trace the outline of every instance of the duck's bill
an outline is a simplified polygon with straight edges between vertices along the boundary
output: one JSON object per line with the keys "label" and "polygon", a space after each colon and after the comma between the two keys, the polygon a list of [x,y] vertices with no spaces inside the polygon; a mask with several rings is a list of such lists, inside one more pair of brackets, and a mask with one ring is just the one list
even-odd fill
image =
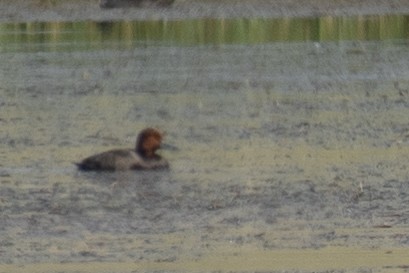
{"label": "duck's bill", "polygon": [[179,149],[179,148],[173,145],[166,143],[162,144],[161,145],[161,149],[166,150],[174,151],[178,151]]}

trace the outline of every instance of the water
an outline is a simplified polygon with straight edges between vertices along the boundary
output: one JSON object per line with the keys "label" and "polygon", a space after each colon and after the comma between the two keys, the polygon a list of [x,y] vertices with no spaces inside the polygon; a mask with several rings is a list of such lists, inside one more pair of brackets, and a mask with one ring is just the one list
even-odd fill
{"label": "water", "polygon": [[[134,22],[120,22],[105,33],[99,29],[89,30],[95,23],[47,24],[28,32],[21,31],[3,45],[0,55],[1,96],[0,181],[0,232],[4,243],[0,245],[2,264],[51,263],[49,272],[74,271],[67,267],[60,269],[59,262],[118,262],[123,273],[133,270],[153,271],[171,268],[182,270],[184,264],[197,271],[215,263],[214,270],[226,271],[237,270],[236,260],[256,259],[262,270],[300,269],[319,270],[334,269],[331,260],[315,268],[308,252],[317,249],[325,255],[333,251],[353,259],[358,256],[350,247],[375,248],[374,257],[355,260],[355,267],[369,268],[385,256],[385,248],[397,251],[409,243],[402,230],[407,226],[408,176],[407,172],[409,121],[408,104],[409,74],[407,38],[381,39],[325,40],[315,39],[247,40],[250,34],[247,27],[242,29],[244,40],[197,43],[172,40],[105,38],[100,40],[86,37],[120,37],[126,25],[129,33],[140,33],[145,24]],[[110,174],[80,174],[72,163],[94,153],[113,148],[133,146],[137,132],[147,126],[156,126],[167,132],[165,142],[176,148],[160,151],[171,163],[171,171]],[[289,251],[300,263],[296,265],[287,260],[271,264],[270,255],[283,255]],[[1,37],[10,37],[10,25],[3,26]],[[398,257],[389,265],[397,267],[407,261]],[[350,266],[346,260],[335,268],[341,270]],[[62,26],[57,30],[46,30],[57,25]],[[174,23],[150,22],[168,26]],[[22,38],[32,35],[32,42]]]}

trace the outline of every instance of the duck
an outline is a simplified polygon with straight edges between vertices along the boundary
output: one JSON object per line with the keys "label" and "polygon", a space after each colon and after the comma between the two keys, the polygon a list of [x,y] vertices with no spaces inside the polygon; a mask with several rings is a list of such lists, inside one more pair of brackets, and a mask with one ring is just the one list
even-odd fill
{"label": "duck", "polygon": [[115,8],[124,8],[133,7],[152,6],[165,7],[169,6],[173,4],[175,0],[100,0],[99,3],[100,8],[104,9]]}
{"label": "duck", "polygon": [[114,149],[90,156],[84,159],[80,163],[75,163],[80,171],[118,171],[164,169],[169,168],[169,164],[167,160],[163,158],[155,152],[161,147],[161,144],[164,134],[156,128],[144,128],[138,135],[136,141],[135,149]]}

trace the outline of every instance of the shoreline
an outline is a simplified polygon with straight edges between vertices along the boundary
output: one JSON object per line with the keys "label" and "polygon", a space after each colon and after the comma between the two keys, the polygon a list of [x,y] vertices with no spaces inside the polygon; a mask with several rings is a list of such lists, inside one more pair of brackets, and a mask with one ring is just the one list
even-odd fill
{"label": "shoreline", "polygon": [[107,21],[130,20],[176,20],[206,18],[256,18],[309,17],[336,16],[374,15],[391,14],[409,14],[409,1],[367,0],[357,2],[352,0],[313,0],[303,1],[301,6],[299,0],[259,0],[255,3],[243,0],[226,0],[222,2],[213,0],[176,0],[171,7],[164,8],[156,7],[100,9],[98,0],[87,1],[79,0],[68,0],[64,1],[56,0],[4,0],[0,12],[0,22],[5,23],[33,22],[68,21]]}

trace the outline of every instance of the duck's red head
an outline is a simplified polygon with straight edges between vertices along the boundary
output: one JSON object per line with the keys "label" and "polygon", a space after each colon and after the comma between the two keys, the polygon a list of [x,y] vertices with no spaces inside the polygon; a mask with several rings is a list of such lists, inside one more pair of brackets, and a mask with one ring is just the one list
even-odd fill
{"label": "duck's red head", "polygon": [[137,138],[136,147],[136,152],[143,157],[148,158],[153,158],[157,156],[155,153],[160,147],[163,136],[163,133],[158,130],[154,128],[146,128],[140,132]]}

